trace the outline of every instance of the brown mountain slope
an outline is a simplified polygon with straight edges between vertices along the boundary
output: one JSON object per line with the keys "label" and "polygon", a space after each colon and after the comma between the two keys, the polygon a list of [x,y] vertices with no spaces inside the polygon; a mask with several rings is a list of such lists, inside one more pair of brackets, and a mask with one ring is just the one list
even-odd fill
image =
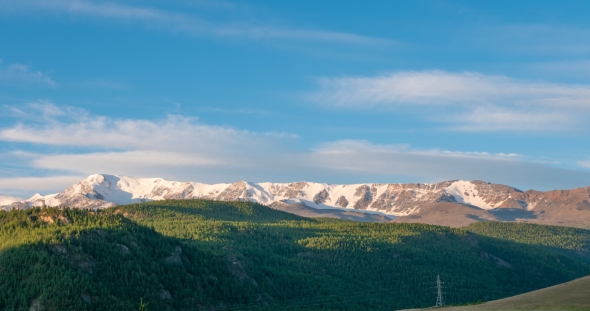
{"label": "brown mountain slope", "polygon": [[535,194],[535,198],[538,198],[532,210],[537,217],[529,221],[542,224],[560,225],[585,228],[590,228],[590,187],[568,190],[558,190],[539,193],[535,191],[527,191],[527,193]]}
{"label": "brown mountain slope", "polygon": [[[545,193],[535,194],[536,205],[530,210],[523,208],[497,208],[490,210],[485,210],[472,205],[453,202],[440,202],[422,205],[414,214],[395,218],[392,222],[407,223],[421,223],[454,227],[462,227],[478,221],[493,221],[526,222],[550,225],[557,225],[584,228],[590,228],[590,204],[588,200],[587,188],[564,191],[553,191]],[[376,214],[367,214],[361,210],[349,209],[319,209],[299,204],[292,204],[277,202],[270,207],[306,217],[323,217],[345,219],[359,221],[383,222],[391,220],[388,217]]]}
{"label": "brown mountain slope", "polygon": [[[289,204],[281,202],[274,203],[271,207],[306,217],[325,217],[364,221],[387,221],[387,217],[371,214],[367,215],[362,213],[368,207],[381,211],[387,212],[387,208],[378,208],[397,202],[397,210],[412,211],[409,215],[398,217],[392,222],[422,223],[455,227],[461,227],[477,221],[503,221],[526,222],[551,225],[558,225],[585,228],[590,228],[590,187],[567,190],[556,190],[543,192],[534,190],[521,191],[512,187],[480,181],[472,181],[473,188],[460,193],[463,202],[457,202],[458,193],[452,195],[442,190],[454,182],[449,182],[423,186],[419,184],[389,185],[384,193],[380,196],[370,205],[356,203],[354,207],[349,210],[333,209],[319,209],[301,204]],[[476,197],[478,198],[470,202],[479,202],[480,207],[464,202]],[[359,197],[366,198],[368,191],[360,193]]]}
{"label": "brown mountain slope", "polygon": [[[471,205],[452,202],[440,202],[421,206],[419,210],[411,215],[396,218],[393,222],[423,223],[456,227],[464,226],[473,222],[489,220],[496,221],[505,221],[526,222],[550,225],[557,225],[584,228],[590,228],[590,187],[567,190],[558,190],[543,192],[531,190],[524,192],[511,191],[509,201],[504,198],[505,202],[511,201],[510,205],[487,210]],[[492,201],[497,192],[490,192],[487,196],[481,195]],[[522,203],[522,207],[516,207],[513,202]],[[500,192],[500,196],[506,196]]]}
{"label": "brown mountain slope", "polygon": [[473,222],[489,220],[492,221],[497,221],[499,220],[495,215],[490,212],[470,205],[447,202],[441,202],[422,207],[418,213],[412,215],[399,217],[391,221],[393,222],[412,223],[421,223],[457,227],[461,227],[466,226]]}

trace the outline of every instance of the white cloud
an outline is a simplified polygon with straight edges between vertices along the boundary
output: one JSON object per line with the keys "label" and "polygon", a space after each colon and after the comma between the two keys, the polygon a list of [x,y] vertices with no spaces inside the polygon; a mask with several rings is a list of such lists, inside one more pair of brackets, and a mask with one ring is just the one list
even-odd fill
{"label": "white cloud", "polygon": [[58,107],[50,103],[35,103],[27,106],[35,112],[25,112],[23,108],[17,110],[20,115],[29,119],[33,116],[42,123],[20,123],[13,127],[0,129],[0,140],[14,141],[53,145],[94,147],[123,150],[172,150],[188,152],[198,154],[205,150],[209,154],[218,154],[234,150],[244,150],[252,148],[268,149],[287,136],[293,138],[293,136],[279,133],[255,133],[243,130],[199,124],[195,118],[171,115],[160,121],[154,121],[127,119],[113,119],[102,116],[91,116],[84,111],[73,107]]}
{"label": "white cloud", "polygon": [[[506,184],[518,187],[543,189],[576,187],[590,185],[590,173],[560,169],[526,156],[512,153],[467,152],[444,150],[424,150],[405,145],[376,145],[365,141],[347,140],[325,143],[312,150],[295,149],[296,136],[276,133],[257,133],[201,124],[196,119],[174,116],[158,121],[115,119],[89,115],[84,111],[47,104],[37,104],[21,111],[21,115],[36,114],[28,109],[43,111],[41,121],[24,123],[0,130],[0,140],[31,143],[42,150],[43,146],[65,146],[83,149],[76,152],[34,152],[12,151],[10,156],[3,157],[9,162],[19,161],[18,166],[28,166],[31,171],[45,174],[62,172],[55,180],[46,178],[0,178],[0,193],[16,195],[8,189],[43,191],[45,189],[61,190],[83,176],[96,173],[106,173],[145,177],[160,177],[176,180],[214,183],[240,180],[286,182],[301,180],[336,183],[381,182],[431,182],[455,179],[477,179]],[[73,111],[73,115],[63,114],[64,111]]]}
{"label": "white cloud", "polygon": [[63,190],[86,177],[82,175],[69,175],[67,176],[30,177],[0,178],[0,192],[5,193],[28,195],[35,193],[43,193],[41,194],[54,193]]}
{"label": "white cloud", "polygon": [[192,14],[169,11],[147,6],[135,6],[114,2],[102,2],[75,0],[22,0],[17,2],[4,0],[0,0],[0,10],[8,12],[33,11],[53,11],[76,15],[82,15],[100,18],[109,18],[124,21],[136,21],[143,22],[149,27],[160,27],[175,32],[184,33],[190,35],[210,35],[222,37],[240,37],[258,39],[289,39],[366,44],[392,43],[392,40],[375,38],[349,33],[315,30],[299,29],[269,25],[260,25],[249,22],[242,22],[238,21],[222,23],[217,23],[200,18]]}
{"label": "white cloud", "polygon": [[325,79],[319,81],[322,89],[311,97],[315,99],[325,101],[339,106],[374,105],[398,105],[411,104],[434,105],[459,105],[470,106],[476,104],[496,104],[503,101],[508,104],[519,105],[549,107],[559,106],[590,110],[590,85],[572,85],[530,82],[513,79],[503,76],[492,76],[469,72],[453,73],[436,70],[434,71],[404,71],[376,77],[352,77]]}
{"label": "white cloud", "polygon": [[578,165],[585,168],[590,168],[590,160],[585,160],[587,161],[578,161]]}
{"label": "white cloud", "polygon": [[558,130],[574,127],[582,114],[587,117],[590,113],[590,85],[572,85],[524,81],[501,76],[493,76],[470,72],[454,73],[437,70],[433,71],[405,71],[374,77],[361,77],[325,78],[319,80],[320,90],[310,96],[312,100],[330,106],[363,109],[369,106],[391,109],[413,109],[424,111],[416,106],[429,106],[437,109],[436,116],[439,120],[455,124],[455,129],[480,131],[501,130]]}
{"label": "white cloud", "polygon": [[7,196],[0,196],[0,206],[2,205],[6,205],[10,204],[14,202],[23,200],[22,198]]}
{"label": "white cloud", "polygon": [[151,167],[155,167],[160,171],[176,167],[184,168],[191,167],[216,166],[224,165],[232,167],[232,163],[214,157],[206,153],[196,154],[175,152],[157,151],[125,151],[123,152],[108,152],[77,154],[62,154],[60,155],[34,156],[32,163],[36,168],[80,172],[88,175],[98,172],[126,175],[136,175],[141,174]]}
{"label": "white cloud", "polygon": [[31,84],[43,84],[51,87],[55,87],[57,85],[53,79],[40,71],[35,71],[30,69],[30,66],[19,64],[13,64],[6,66],[2,66],[0,61],[0,83],[21,86]]}
{"label": "white cloud", "polygon": [[413,149],[408,145],[376,145],[366,141],[360,140],[341,140],[336,142],[325,143],[316,149],[317,154],[334,155],[355,153],[360,152],[379,153],[383,154],[388,153],[403,153],[413,155],[441,156],[459,158],[470,158],[475,157],[483,159],[496,160],[515,160],[524,159],[523,155],[512,153],[499,153],[495,154],[484,152],[466,152],[432,149],[427,150]]}
{"label": "white cloud", "polygon": [[447,117],[448,122],[457,124],[450,129],[461,131],[558,131],[572,128],[576,123],[575,116],[562,111],[532,111],[529,109],[516,109],[512,110],[496,107],[484,107],[480,108],[476,108],[468,112]]}
{"label": "white cloud", "polygon": [[552,189],[561,189],[586,186],[590,185],[590,173],[561,169],[550,166],[543,162],[520,155],[509,153],[492,154],[484,152],[462,152],[443,150],[423,150],[397,146],[377,145],[362,141],[347,140],[325,144],[307,156],[314,163],[325,170],[340,171],[348,171],[350,175],[366,179],[371,177],[375,179],[392,181],[390,176],[396,176],[401,179],[411,180],[421,182],[431,182],[456,179],[471,180],[481,180],[497,183],[501,183],[521,188]]}
{"label": "white cloud", "polygon": [[[457,179],[460,177],[451,177],[450,171],[455,171],[455,175],[463,175],[467,172],[477,168],[472,167],[460,169],[457,167],[467,165],[471,160],[487,166],[493,163],[525,162],[526,158],[517,154],[492,154],[484,152],[463,152],[444,150],[427,150],[413,149],[408,146],[376,145],[365,141],[351,140],[344,140],[324,144],[309,155],[320,167],[375,174],[410,176],[418,176],[427,180]],[[446,163],[442,168],[440,163]]]}
{"label": "white cloud", "polygon": [[96,172],[140,176],[147,174],[186,178],[210,169],[210,177],[215,175],[214,171],[226,171],[236,177],[239,169],[264,169],[265,164],[272,165],[279,157],[286,160],[288,156],[289,144],[297,140],[297,136],[278,133],[257,133],[229,128],[200,124],[197,119],[179,116],[169,116],[165,119],[156,121],[125,119],[113,119],[102,116],[93,116],[82,110],[71,107],[59,107],[49,103],[35,103],[18,109],[14,115],[29,122],[19,123],[11,127],[0,129],[0,140],[31,143],[40,146],[63,146],[92,149],[90,152],[48,154],[19,152],[19,157],[33,168],[54,171],[65,171],[80,174],[92,174]]}

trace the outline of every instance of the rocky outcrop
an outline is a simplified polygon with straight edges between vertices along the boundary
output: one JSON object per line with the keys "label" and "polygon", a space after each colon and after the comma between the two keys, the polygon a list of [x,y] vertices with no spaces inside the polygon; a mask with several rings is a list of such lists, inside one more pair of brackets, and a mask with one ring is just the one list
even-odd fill
{"label": "rocky outcrop", "polygon": [[325,189],[323,189],[323,190],[317,193],[313,198],[313,202],[317,204],[323,204],[331,201],[330,198],[330,196],[327,190]]}
{"label": "rocky outcrop", "polygon": [[180,246],[176,246],[174,250],[169,256],[165,258],[165,262],[169,264],[176,265],[183,265],[181,256],[182,254],[182,250]]}
{"label": "rocky outcrop", "polygon": [[215,200],[222,201],[235,201],[244,200],[248,198],[247,183],[243,181],[233,183],[229,186],[215,198]]}
{"label": "rocky outcrop", "polygon": [[344,196],[340,196],[336,203],[336,207],[340,207],[344,208],[348,207],[349,202]]}

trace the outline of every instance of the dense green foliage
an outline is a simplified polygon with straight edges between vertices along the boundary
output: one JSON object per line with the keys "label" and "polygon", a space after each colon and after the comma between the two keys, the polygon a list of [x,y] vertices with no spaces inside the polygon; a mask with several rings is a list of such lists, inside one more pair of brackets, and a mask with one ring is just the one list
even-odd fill
{"label": "dense green foliage", "polygon": [[560,249],[580,251],[586,253],[590,251],[590,230],[559,226],[552,226],[523,223],[485,222],[479,222],[472,224],[465,228],[471,232],[490,237],[514,241],[520,243],[532,245],[541,245]]}
{"label": "dense green foliage", "polygon": [[277,211],[252,203],[192,200],[188,201],[162,201],[122,206],[96,212],[65,209],[38,208],[21,211],[0,212],[0,310],[25,310],[37,306],[50,310],[138,310],[141,302],[148,303],[147,310],[365,310],[369,309],[382,310],[431,306],[436,298],[433,287],[438,274],[445,283],[446,303],[465,303],[500,298],[552,285],[585,275],[590,271],[590,260],[578,253],[586,243],[577,237],[587,235],[589,231],[571,231],[541,226],[519,229],[519,224],[488,224],[460,229],[419,224],[367,223],[334,220],[308,219]]}

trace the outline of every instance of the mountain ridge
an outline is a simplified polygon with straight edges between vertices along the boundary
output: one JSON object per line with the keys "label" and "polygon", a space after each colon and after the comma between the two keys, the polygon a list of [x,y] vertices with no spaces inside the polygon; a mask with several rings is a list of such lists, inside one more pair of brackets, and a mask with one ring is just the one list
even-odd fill
{"label": "mountain ridge", "polygon": [[[202,199],[222,201],[248,201],[281,208],[288,211],[289,207],[304,206],[309,211],[330,209],[350,212],[379,214],[405,222],[421,222],[454,226],[480,220],[529,221],[556,224],[552,219],[563,218],[561,214],[567,212],[567,222],[583,227],[590,224],[590,187],[565,190],[540,191],[534,190],[524,191],[505,185],[476,180],[472,181],[454,180],[435,183],[343,184],[330,184],[301,181],[292,183],[252,182],[240,181],[232,183],[207,184],[196,182],[180,182],[157,178],[135,178],[117,175],[94,174],[56,194],[46,195],[35,195],[28,199],[3,205],[0,209],[20,209],[36,206],[66,206],[87,209],[101,209],[119,205],[151,201],[177,199]],[[449,219],[441,223],[443,213],[452,214]]]}

